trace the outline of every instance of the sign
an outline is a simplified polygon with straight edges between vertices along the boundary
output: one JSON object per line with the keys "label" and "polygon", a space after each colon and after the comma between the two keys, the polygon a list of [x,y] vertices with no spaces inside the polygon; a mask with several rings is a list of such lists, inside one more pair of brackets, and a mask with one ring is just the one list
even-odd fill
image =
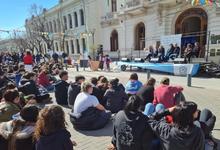
{"label": "sign", "polygon": [[170,47],[170,44],[176,44],[180,47],[181,46],[181,42],[182,34],[177,34],[173,35],[161,36],[160,42],[161,40],[161,44],[165,49],[166,52]]}
{"label": "sign", "polygon": [[185,76],[188,74],[192,74],[193,66],[193,64],[174,64],[174,75]]}

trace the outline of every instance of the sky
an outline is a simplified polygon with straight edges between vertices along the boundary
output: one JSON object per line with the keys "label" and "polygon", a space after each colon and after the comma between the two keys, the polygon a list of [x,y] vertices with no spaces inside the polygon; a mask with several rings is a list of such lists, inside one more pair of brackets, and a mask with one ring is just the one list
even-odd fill
{"label": "sky", "polygon": [[[41,6],[44,8],[50,8],[54,6],[58,3],[58,0],[0,0],[0,30],[13,30],[16,29],[20,30],[24,29],[25,19],[29,17],[30,17],[30,8],[32,4],[38,4],[36,5]],[[7,33],[3,33],[0,31],[0,39],[7,38],[8,34]]]}

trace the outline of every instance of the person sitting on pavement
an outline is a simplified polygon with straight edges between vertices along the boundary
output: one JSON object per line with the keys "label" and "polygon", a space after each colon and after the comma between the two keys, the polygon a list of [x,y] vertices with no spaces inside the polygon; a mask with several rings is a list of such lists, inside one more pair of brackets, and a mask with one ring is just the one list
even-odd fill
{"label": "person sitting on pavement", "polygon": [[174,106],[180,102],[178,101],[184,101],[184,98],[180,98],[184,96],[183,95],[181,92],[183,91],[183,87],[179,86],[170,86],[170,82],[169,78],[163,78],[160,83],[161,83],[160,86],[155,89],[154,94],[154,98],[153,103],[155,106],[160,103],[161,104],[162,104],[166,107],[164,108],[169,108]]}
{"label": "person sitting on pavement", "polygon": [[59,76],[61,80],[56,83],[55,86],[55,94],[56,102],[60,105],[68,105],[67,99],[68,97],[68,91],[69,83],[67,83],[68,77],[68,72],[66,71],[61,71],[59,75]]}
{"label": "person sitting on pavement", "polygon": [[[159,137],[161,145],[161,149],[166,150],[201,150],[205,149],[205,140],[204,135],[202,129],[198,127],[194,124],[194,120],[198,117],[198,113],[197,106],[195,103],[191,102],[183,102],[178,105],[174,107],[172,107],[166,110],[151,116],[148,122],[149,122],[150,125],[155,134]],[[171,124],[164,122],[162,118],[167,115],[171,115],[173,118],[173,124]]]}
{"label": "person sitting on pavement", "polygon": [[17,90],[8,90],[4,93],[3,100],[0,104],[0,123],[3,122],[4,122],[8,121],[12,119],[12,115],[13,115],[19,112],[20,111],[19,102],[20,104],[19,93]]}
{"label": "person sitting on pavement", "polygon": [[112,113],[116,113],[123,109],[128,99],[128,97],[125,92],[125,91],[120,90],[119,86],[118,85],[118,81],[117,79],[113,79],[111,80],[110,80],[109,84],[109,88],[104,95],[103,100],[104,100],[106,104],[105,107],[106,109],[111,111]]}
{"label": "person sitting on pavement", "polygon": [[48,75],[48,70],[46,68],[42,68],[44,69],[41,69],[39,74],[37,80],[38,85],[43,87],[49,92],[53,92],[54,90],[54,84],[53,86],[52,82],[50,82]]}
{"label": "person sitting on pavement", "polygon": [[34,139],[36,142],[36,150],[73,150],[73,146],[77,144],[73,141],[71,141],[71,135],[69,131],[67,131],[66,126],[65,115],[63,110],[60,106],[52,105],[53,106],[46,107],[40,111],[36,125],[35,133],[34,134]]}
{"label": "person sitting on pavement", "polygon": [[72,123],[74,128],[78,130],[94,130],[103,128],[108,122],[111,116],[111,112],[106,111],[106,110],[103,105],[101,105],[96,97],[92,95],[93,89],[92,84],[88,82],[83,82],[81,86],[81,93],[77,95],[73,109],[73,111],[70,115],[70,119]]}
{"label": "person sitting on pavement", "polygon": [[23,77],[20,82],[20,86],[18,88],[20,93],[21,92],[25,95],[23,96],[28,96],[33,95],[37,102],[40,103],[46,103],[50,102],[51,99],[49,93],[44,93],[40,92],[40,91],[37,85],[36,84],[36,74],[33,72],[27,72]]}
{"label": "person sitting on pavement", "polygon": [[156,81],[154,78],[150,78],[146,83],[147,84],[142,85],[144,86],[140,88],[136,94],[141,100],[141,110],[144,110],[146,104],[148,103],[152,103],[154,99],[154,88]]}
{"label": "person sitting on pavement", "polygon": [[148,122],[148,117],[146,116],[140,111],[141,101],[136,95],[130,97],[124,109],[124,110],[118,112],[115,117],[113,121],[113,135],[112,139],[111,144],[108,149],[111,150],[155,150],[152,146],[152,141],[154,136],[152,130],[149,125]]}
{"label": "person sitting on pavement", "polygon": [[70,84],[70,85],[68,89],[68,95],[67,99],[68,103],[68,106],[72,108],[74,106],[75,100],[78,94],[80,93],[81,89],[81,84],[85,81],[85,77],[80,75],[75,77],[75,82]]}
{"label": "person sitting on pavement", "polygon": [[128,96],[135,95],[142,86],[142,83],[138,80],[138,76],[137,73],[132,73],[130,76],[129,80],[126,85],[125,87],[125,91]]}
{"label": "person sitting on pavement", "polygon": [[1,149],[5,150],[9,149],[10,150],[35,150],[35,143],[33,140],[33,135],[35,128],[35,124],[37,120],[38,114],[39,109],[35,106],[29,106],[22,108],[22,109],[17,117],[10,121],[6,122],[0,124],[0,145]]}
{"label": "person sitting on pavement", "polygon": [[100,94],[98,94],[97,98],[99,101],[101,105],[105,106],[106,104],[106,103],[103,99],[104,95],[108,88],[108,84],[109,82],[107,78],[105,77],[104,77],[100,78],[100,80],[98,82],[97,86],[100,92]]}

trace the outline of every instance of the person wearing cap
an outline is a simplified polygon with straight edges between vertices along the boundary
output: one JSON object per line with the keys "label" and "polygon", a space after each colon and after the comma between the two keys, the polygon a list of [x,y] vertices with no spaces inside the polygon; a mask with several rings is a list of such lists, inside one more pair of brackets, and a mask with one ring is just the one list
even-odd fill
{"label": "person wearing cap", "polygon": [[103,102],[104,101],[106,105],[105,106],[106,109],[111,111],[112,113],[116,113],[123,109],[128,99],[128,97],[124,91],[120,90],[120,87],[118,85],[118,81],[117,79],[113,79],[111,80],[110,80],[109,84],[109,88],[105,93],[103,98]]}
{"label": "person wearing cap", "polygon": [[1,149],[5,149],[15,150],[13,149],[20,150],[34,150],[35,148],[35,144],[32,139],[32,136],[34,132],[35,128],[35,124],[37,120],[38,112],[38,108],[35,106],[27,106],[29,107],[24,107],[20,112],[19,117],[15,118],[13,120],[6,122],[0,124],[0,145]]}
{"label": "person wearing cap", "polygon": [[169,108],[175,106],[177,103],[175,99],[175,97],[183,91],[183,87],[179,86],[170,86],[170,82],[169,78],[166,77],[162,79],[160,83],[160,86],[155,89],[154,94],[154,98],[153,103],[155,106],[160,103],[164,105],[166,107],[164,108]]}

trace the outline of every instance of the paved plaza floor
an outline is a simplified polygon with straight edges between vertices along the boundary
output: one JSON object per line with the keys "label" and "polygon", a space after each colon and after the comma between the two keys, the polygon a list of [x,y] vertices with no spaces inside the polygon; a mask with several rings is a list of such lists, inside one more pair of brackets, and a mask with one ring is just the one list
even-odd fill
{"label": "paved plaza floor", "polygon": [[[220,119],[217,117],[220,116],[220,79],[208,78],[192,78],[192,87],[187,87],[186,85],[187,81],[186,77],[181,77],[166,75],[151,74],[157,81],[157,86],[161,78],[165,76],[170,78],[172,84],[176,85],[180,85],[184,87],[184,94],[187,100],[196,102],[200,109],[207,108],[211,110],[216,116],[217,120],[213,134],[219,143],[220,145]],[[66,120],[68,125],[67,128],[71,133],[72,139],[76,141],[78,145],[74,148],[77,150],[105,150],[110,143],[112,134],[112,121],[103,129],[95,131],[77,131],[73,129],[72,125],[69,120],[69,115],[70,109],[64,108],[66,115]],[[81,70],[78,72],[75,71],[75,69],[68,69],[69,75],[69,81],[74,82],[74,77],[77,75],[84,75],[88,80],[92,77],[97,77],[101,75],[106,76],[109,80],[115,77],[119,78],[120,82],[124,84],[128,81],[131,72],[102,72],[100,71],[94,72],[87,70],[85,71]],[[140,81],[144,83],[147,79],[147,74],[143,72],[138,73]],[[219,149],[220,150],[220,146]]]}

